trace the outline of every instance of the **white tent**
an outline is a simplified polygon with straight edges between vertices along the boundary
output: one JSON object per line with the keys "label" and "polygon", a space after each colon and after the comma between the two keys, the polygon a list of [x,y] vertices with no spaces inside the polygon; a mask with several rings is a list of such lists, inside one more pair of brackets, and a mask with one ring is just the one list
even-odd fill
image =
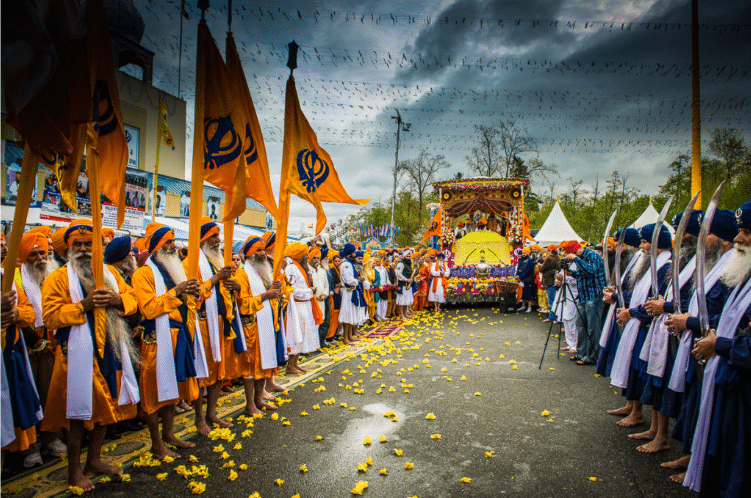
{"label": "white tent", "polygon": [[[646,225],[651,223],[655,223],[659,217],[659,213],[653,205],[650,199],[649,204],[645,210],[634,223],[631,227],[638,229]],[[671,237],[675,237],[675,231],[668,221],[663,223],[671,233]]]}
{"label": "white tent", "polygon": [[559,244],[565,240],[575,240],[579,241],[583,240],[573,229],[562,211],[558,200],[557,199],[554,207],[546,220],[535,236],[537,243],[544,247],[551,244]]}

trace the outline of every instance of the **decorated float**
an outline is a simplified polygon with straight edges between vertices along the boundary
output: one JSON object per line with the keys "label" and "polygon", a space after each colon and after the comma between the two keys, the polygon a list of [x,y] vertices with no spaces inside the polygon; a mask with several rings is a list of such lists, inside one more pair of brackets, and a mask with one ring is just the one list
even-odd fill
{"label": "decorated float", "polygon": [[[517,250],[523,245],[528,233],[528,223],[524,210],[524,189],[530,184],[528,179],[502,179],[482,177],[438,182],[432,185],[438,193],[441,207],[441,245],[452,273],[447,283],[447,304],[463,304],[494,303],[510,305],[515,303],[518,284],[516,276]],[[457,227],[462,225],[469,228],[462,228],[457,232]]]}

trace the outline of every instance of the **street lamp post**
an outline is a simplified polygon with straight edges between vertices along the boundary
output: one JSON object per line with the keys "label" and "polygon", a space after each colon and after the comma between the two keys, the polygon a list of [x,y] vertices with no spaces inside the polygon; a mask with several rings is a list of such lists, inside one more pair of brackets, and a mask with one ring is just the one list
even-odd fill
{"label": "street lamp post", "polygon": [[395,163],[393,171],[393,190],[392,197],[391,220],[390,224],[391,230],[391,237],[390,242],[395,246],[395,233],[394,229],[395,223],[395,205],[397,186],[399,167],[398,156],[400,140],[400,131],[409,132],[412,124],[403,122],[399,111],[397,108],[396,113],[398,115],[390,117],[395,120],[396,120],[397,124],[396,144]]}

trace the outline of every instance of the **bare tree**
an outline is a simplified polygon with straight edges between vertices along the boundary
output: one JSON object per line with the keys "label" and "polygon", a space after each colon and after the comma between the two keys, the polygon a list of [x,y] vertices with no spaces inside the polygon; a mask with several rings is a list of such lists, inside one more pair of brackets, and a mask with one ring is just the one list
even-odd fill
{"label": "bare tree", "polygon": [[524,153],[536,150],[536,141],[527,133],[526,129],[516,127],[515,122],[511,121],[506,122],[501,121],[498,131],[498,140],[501,156],[505,166],[505,177],[508,177],[515,157]]}
{"label": "bare tree", "polygon": [[711,135],[713,137],[709,143],[709,149],[711,153],[720,158],[725,162],[726,173],[725,178],[730,179],[736,168],[748,150],[744,142],[745,141],[738,129],[732,128],[719,128],[714,130]]}
{"label": "bare tree", "polygon": [[557,176],[558,174],[558,167],[554,164],[545,164],[542,160],[537,157],[535,157],[526,162],[526,171],[529,179],[537,175],[545,180],[548,180],[548,175]]}
{"label": "bare tree", "polygon": [[569,180],[570,186],[570,190],[574,205],[577,205],[577,200],[580,193],[583,189],[583,180],[574,181],[570,176]]}
{"label": "bare tree", "polygon": [[478,134],[477,143],[471,150],[471,154],[465,157],[469,167],[473,171],[482,176],[492,176],[499,168],[498,142],[497,138],[499,133],[498,129],[492,127],[481,125],[475,125],[475,129]]}
{"label": "bare tree", "polygon": [[431,155],[424,148],[416,159],[405,161],[403,168],[407,172],[410,186],[413,191],[417,194],[418,206],[418,226],[421,225],[421,221],[423,208],[423,201],[426,194],[431,188],[437,172],[443,169],[449,168],[450,164],[443,155]]}

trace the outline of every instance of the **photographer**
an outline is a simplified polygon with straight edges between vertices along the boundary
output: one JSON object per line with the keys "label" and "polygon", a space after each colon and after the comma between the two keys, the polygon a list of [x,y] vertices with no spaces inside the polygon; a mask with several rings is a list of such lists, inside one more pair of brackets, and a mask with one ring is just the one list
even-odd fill
{"label": "photographer", "polygon": [[558,253],[558,246],[551,245],[547,247],[549,254],[542,264],[539,269],[542,285],[546,287],[547,297],[550,309],[548,316],[543,322],[558,321],[556,314],[553,310],[553,304],[555,301],[556,292],[555,279],[556,274],[560,268],[560,259]]}
{"label": "photographer", "polygon": [[579,332],[579,338],[577,344],[577,355],[570,358],[580,365],[596,364],[599,338],[602,326],[603,290],[605,285],[604,266],[602,258],[593,250],[582,246],[576,241],[567,241],[561,245],[567,254],[563,260],[567,262],[572,262],[576,263],[576,269],[572,269],[572,274],[577,281],[578,299],[577,305],[578,311],[576,325]]}

